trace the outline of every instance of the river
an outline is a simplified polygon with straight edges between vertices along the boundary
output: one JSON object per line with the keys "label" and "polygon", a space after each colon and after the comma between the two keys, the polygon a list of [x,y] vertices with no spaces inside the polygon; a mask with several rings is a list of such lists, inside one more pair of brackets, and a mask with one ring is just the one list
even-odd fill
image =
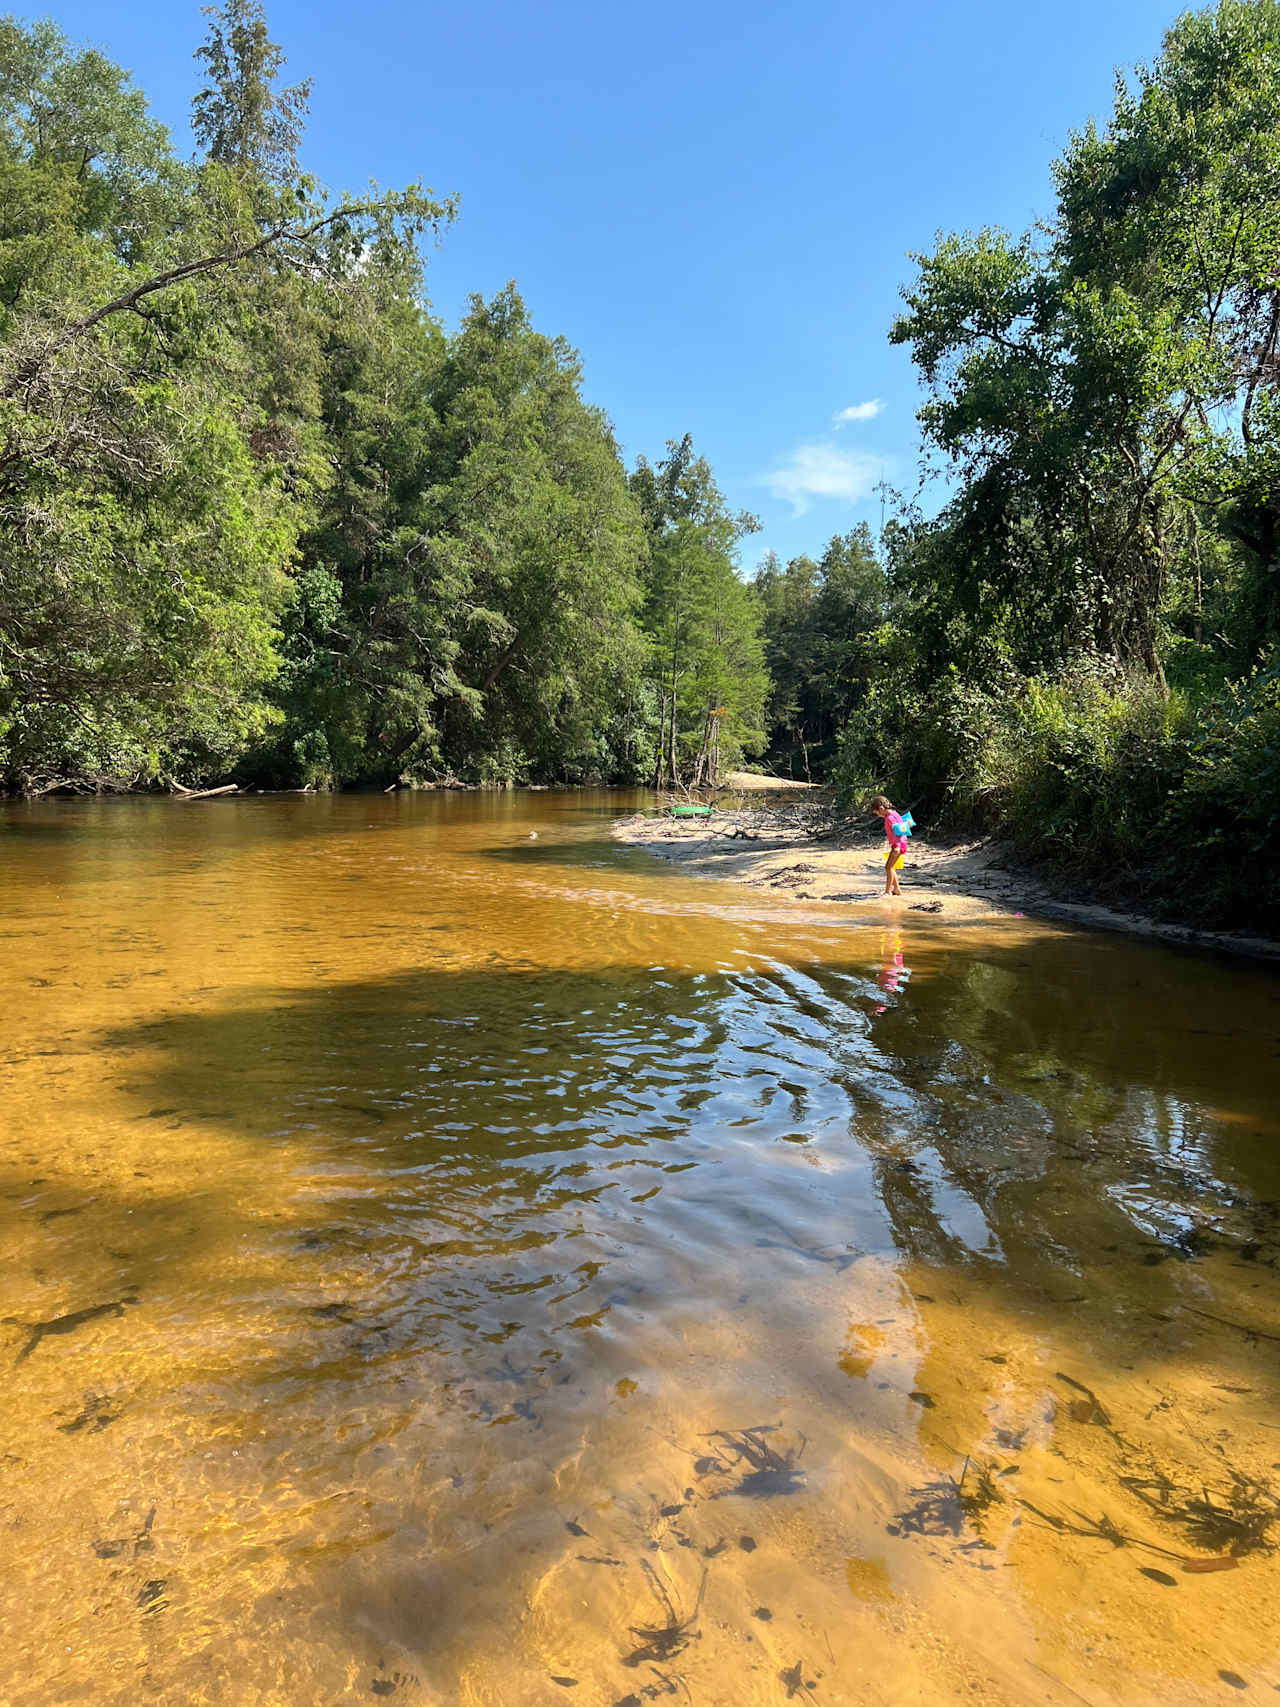
{"label": "river", "polygon": [[12,1707],[153,1702],[298,1707],[365,1699],[456,1707],[954,1703],[1178,1707],[1280,1688],[1276,1545],[1280,1538],[1280,982],[1273,970],[1015,919],[941,929],[925,915],[866,918],[683,876],[607,836],[632,794],[534,793],[41,802],[0,808],[4,1122],[0,1455],[0,1699]]}

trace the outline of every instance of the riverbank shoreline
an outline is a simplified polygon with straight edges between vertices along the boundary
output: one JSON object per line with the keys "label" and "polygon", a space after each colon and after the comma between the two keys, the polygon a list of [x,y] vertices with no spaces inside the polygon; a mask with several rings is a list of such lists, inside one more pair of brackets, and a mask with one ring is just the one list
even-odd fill
{"label": "riverbank shoreline", "polygon": [[625,785],[573,782],[498,782],[470,783],[455,779],[410,783],[398,782],[385,786],[375,783],[336,787],[307,785],[277,788],[231,782],[197,789],[171,781],[166,784],[82,786],[71,782],[27,790],[0,791],[0,802],[35,804],[58,801],[151,799],[181,801],[213,799],[352,796],[373,797],[397,794],[476,793],[489,794],[514,793],[579,792]]}
{"label": "riverbank shoreline", "polygon": [[[167,775],[147,782],[131,783],[107,777],[90,780],[61,779],[35,787],[0,789],[0,799],[21,802],[56,800],[148,798],[177,800],[258,796],[431,794],[453,793],[583,792],[598,789],[632,788],[639,785],[596,781],[501,781],[469,782],[452,776],[411,782],[401,778],[389,784],[371,781],[328,787],[311,784],[277,788],[230,780],[190,787]],[[805,792],[823,793],[822,785],[750,772],[732,772],[723,777],[719,792],[738,794],[798,795]]]}
{"label": "riverbank shoreline", "polygon": [[946,842],[912,841],[901,872],[902,897],[883,895],[884,841],[877,828],[825,828],[809,800],[793,795],[766,806],[717,810],[710,819],[674,820],[660,808],[617,819],[611,827],[612,838],[660,857],[691,873],[768,892],[771,900],[835,902],[887,920],[933,916],[939,924],[968,924],[986,919],[1030,916],[1072,926],[1153,939],[1173,945],[1280,962],[1280,941],[1244,933],[1209,931],[1102,904],[1086,894],[1065,894],[1019,862],[1009,847],[995,839],[978,837]]}

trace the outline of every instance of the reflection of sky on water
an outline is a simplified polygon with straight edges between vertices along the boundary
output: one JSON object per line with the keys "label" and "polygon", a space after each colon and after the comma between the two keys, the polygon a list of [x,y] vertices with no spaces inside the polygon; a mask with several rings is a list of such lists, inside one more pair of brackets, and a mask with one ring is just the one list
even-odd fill
{"label": "reflection of sky on water", "polygon": [[[995,1269],[1013,1294],[1083,1270],[1106,1245],[1173,1241],[1233,1193],[1214,1170],[1223,1137],[1212,1118],[1178,1095],[1071,1065],[1016,1007],[1017,982],[984,964],[912,982],[896,930],[872,970],[770,960],[749,970],[686,974],[644,967],[593,973],[505,964],[276,992],[269,1003],[172,1017],[147,1029],[160,1061],[153,1099],[180,1106],[197,1100],[211,1060],[265,1139],[308,1138],[334,1191],[328,1214],[364,1227],[363,1239],[401,1241],[391,1271],[428,1311],[449,1304],[457,1334],[492,1332],[497,1311],[552,1325],[564,1315],[547,1299],[584,1260],[595,1265],[581,1309],[616,1310],[619,1269],[652,1298],[676,1269],[695,1288],[727,1258],[835,1262],[855,1251]],[[1007,1049],[1002,1027],[1012,1014],[1020,1047]],[[509,1273],[491,1270],[497,1252],[510,1252]]]}
{"label": "reflection of sky on water", "polygon": [[[9,1251],[0,1314],[31,1322],[137,1291],[139,1304],[44,1345],[15,1372],[4,1447],[38,1461],[8,1604],[89,1674],[133,1676],[103,1644],[136,1640],[139,1590],[171,1575],[167,1620],[196,1646],[216,1630],[228,1700],[249,1700],[266,1654],[298,1671],[339,1643],[325,1688],[274,1681],[272,1699],[338,1698],[354,1633],[440,1668],[439,1699],[466,1699],[444,1650],[474,1660],[513,1608],[531,1640],[559,1605],[580,1696],[622,1701],[641,1680],[619,1664],[630,1627],[651,1618],[638,1560],[671,1566],[686,1610],[710,1570],[706,1621],[691,1652],[742,1707],[773,1702],[808,1637],[786,1605],[824,1623],[839,1654],[820,1696],[840,1703],[958,1631],[943,1683],[903,1697],[941,1700],[976,1646],[1043,1659],[1065,1620],[1085,1616],[1078,1584],[1105,1580],[1106,1637],[1152,1587],[1105,1538],[1089,1553],[1023,1520],[999,1565],[969,1532],[951,1557],[891,1529],[930,1486],[994,1456],[1037,1504],[1118,1513],[1121,1436],[1161,1454],[1183,1480],[1226,1473],[1195,1445],[1267,1399],[1267,1346],[1253,1340],[1280,1254],[1276,981],[1253,971],[1030,926],[944,931],[909,914],[883,928],[686,879],[594,840],[597,800],[248,801],[217,816],[170,805],[81,810],[6,845],[20,922],[0,942],[12,1127],[0,1213]],[[694,1468],[710,1432],[767,1423],[785,1452],[807,1438],[804,1491],[770,1509],[735,1510]],[[114,1507],[156,1501],[156,1544],[114,1608],[82,1568]],[[930,1641],[889,1633],[886,1664],[867,1667],[875,1628],[848,1615],[862,1591],[902,1594],[911,1582]],[[1104,1392],[1115,1434],[1078,1421],[1060,1371]],[[128,1408],[118,1427],[65,1434],[91,1388]],[[785,1646],[751,1684],[725,1668],[786,1626]],[[547,1672],[530,1665],[476,1701],[537,1700]],[[1077,1678],[1087,1700],[1131,1699],[1124,1689]],[[37,1668],[30,1699],[72,1698]],[[277,1607],[265,1570],[295,1598]],[[204,1698],[189,1675],[171,1698]]]}
{"label": "reflection of sky on water", "polygon": [[[939,936],[909,921],[841,932],[828,914],[806,923],[747,894],[648,871],[636,853],[594,838],[594,817],[613,801],[491,798],[435,801],[250,802],[203,815],[168,805],[127,812],[75,807],[50,839],[17,834],[14,857],[92,909],[114,883],[134,924],[95,937],[103,968],[169,952],[160,915],[182,922],[208,964],[233,965],[246,945],[292,977],[251,982],[189,1012],[179,1006],[104,1030],[106,1047],[147,1052],[150,1102],[219,1121],[210,1101],[226,1101],[244,1143],[308,1144],[307,1200],[372,1240],[397,1240],[396,1281],[430,1305],[467,1272],[459,1330],[483,1332],[492,1313],[476,1302],[551,1292],[592,1240],[596,1304],[609,1310],[617,1267],[678,1261],[692,1277],[753,1249],[795,1262],[838,1261],[852,1250],[999,1270],[1012,1293],[1085,1268],[1107,1244],[1174,1244],[1210,1214],[1248,1223],[1250,1204],[1280,1196],[1263,1110],[1276,1079],[1274,990],[1239,968],[1215,975],[1227,1021],[1205,1022],[1205,963],[1099,939]],[[509,1247],[513,1280],[487,1265]],[[591,957],[620,953],[628,963],[594,968]],[[554,965],[566,945],[588,964]],[[393,964],[408,942],[421,965]],[[211,1072],[228,1094],[208,1097]]]}

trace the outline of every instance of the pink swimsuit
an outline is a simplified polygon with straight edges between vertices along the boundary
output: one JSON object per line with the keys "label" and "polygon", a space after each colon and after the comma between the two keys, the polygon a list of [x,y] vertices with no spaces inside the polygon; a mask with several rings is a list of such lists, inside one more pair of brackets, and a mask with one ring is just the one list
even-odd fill
{"label": "pink swimsuit", "polygon": [[885,818],[885,830],[890,849],[895,853],[904,853],[907,849],[907,838],[903,831],[901,818],[898,814],[892,813]]}

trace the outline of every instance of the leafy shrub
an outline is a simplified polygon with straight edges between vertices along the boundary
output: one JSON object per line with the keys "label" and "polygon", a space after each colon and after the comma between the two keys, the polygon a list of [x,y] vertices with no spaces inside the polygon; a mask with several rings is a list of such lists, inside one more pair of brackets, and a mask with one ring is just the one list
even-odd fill
{"label": "leafy shrub", "polygon": [[1193,706],[1186,694],[1086,659],[1055,674],[977,686],[952,672],[921,688],[910,668],[882,673],[843,735],[836,771],[837,788],[849,805],[880,789],[935,824],[979,828],[1004,836],[1034,858],[1093,877],[1101,888],[1136,893],[1204,924],[1280,925],[1280,660],[1273,658],[1246,680],[1225,685],[1209,701]]}
{"label": "leafy shrub", "polygon": [[1161,826],[1165,867],[1171,881],[1193,885],[1214,917],[1237,913],[1246,902],[1252,922],[1266,928],[1280,927],[1280,656],[1273,655],[1246,680],[1230,684],[1200,711],[1188,736],[1181,784],[1167,802]]}

